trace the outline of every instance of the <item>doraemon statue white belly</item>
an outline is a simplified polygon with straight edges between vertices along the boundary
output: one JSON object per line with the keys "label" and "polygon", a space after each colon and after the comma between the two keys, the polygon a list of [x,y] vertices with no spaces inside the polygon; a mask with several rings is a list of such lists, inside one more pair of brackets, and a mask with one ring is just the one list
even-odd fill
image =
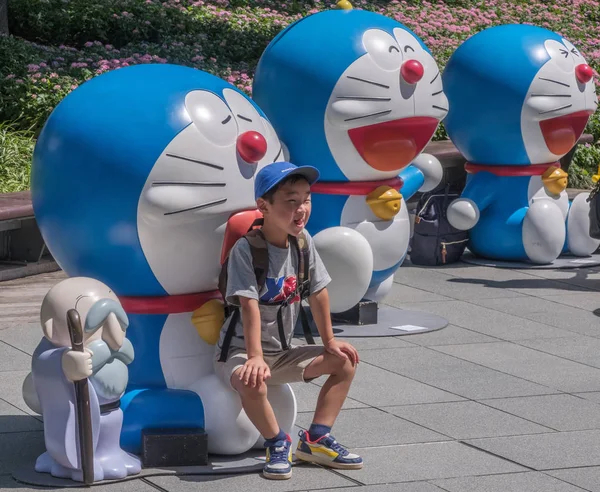
{"label": "doraemon statue white belly", "polygon": [[[283,151],[275,132],[259,108],[235,87],[208,73],[186,67],[170,65],[142,65],[116,70],[92,79],[65,98],[50,116],[36,145],[32,176],[32,195],[37,219],[48,247],[62,268],[71,276],[95,277],[110,286],[118,294],[131,322],[127,333],[136,351],[136,361],[129,367],[130,383],[121,404],[125,415],[120,443],[125,450],[140,454],[143,428],[204,428],[208,435],[209,453],[233,454],[246,451],[259,441],[260,435],[243,412],[238,395],[222,385],[213,373],[212,360],[224,313],[217,288],[224,234],[228,219],[235,212],[254,208],[253,181],[257,168],[278,159]],[[280,417],[286,425],[293,425],[296,408],[293,394],[287,385],[269,392],[286,414]]]}
{"label": "doraemon statue white belly", "polygon": [[567,40],[546,29],[527,25],[505,25],[487,29],[473,36],[456,50],[444,71],[443,79],[450,103],[450,111],[445,123],[450,137],[467,160],[468,180],[461,197],[450,205],[447,216],[453,226],[463,230],[470,229],[469,247],[475,254],[492,259],[552,263],[562,252],[584,257],[594,252],[600,243],[589,236],[589,205],[586,201],[588,194],[579,194],[571,204],[566,193],[567,178],[558,161],[572,149],[581,135],[590,116],[597,108],[598,103],[594,88],[593,73],[580,52]]}
{"label": "doraemon statue white belly", "polygon": [[448,110],[438,67],[425,45],[406,27],[394,20],[371,12],[350,9],[325,11],[307,17],[291,25],[276,37],[263,53],[254,78],[253,96],[269,118],[295,164],[316,166],[321,174],[320,180],[312,189],[313,213],[307,227],[333,280],[329,288],[332,312],[340,312],[350,308],[363,298],[380,301],[390,290],[395,272],[406,256],[410,235],[410,225],[405,202],[418,190],[427,191],[437,186],[442,178],[442,167],[435,157],[421,154]]}

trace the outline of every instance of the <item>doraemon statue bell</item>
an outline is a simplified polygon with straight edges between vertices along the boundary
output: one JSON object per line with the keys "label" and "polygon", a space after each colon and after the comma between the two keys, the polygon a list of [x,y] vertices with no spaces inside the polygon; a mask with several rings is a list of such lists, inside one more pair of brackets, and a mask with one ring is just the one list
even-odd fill
{"label": "doraemon statue bell", "polygon": [[376,13],[351,8],[348,1],[338,3],[339,8],[310,15],[289,26],[272,41],[260,59],[254,80],[253,97],[265,112],[289,152],[291,162],[300,165],[311,165],[320,169],[320,181],[312,188],[313,214],[307,226],[333,280],[329,287],[332,313],[348,310],[362,299],[381,300],[391,289],[394,273],[405,259],[410,237],[409,217],[405,201],[418,190],[427,191],[437,186],[442,178],[442,167],[434,156],[420,155],[449,109],[438,68],[428,49],[418,37],[399,22]]}
{"label": "doraemon statue bell", "polygon": [[456,50],[450,59],[443,75],[444,86],[450,103],[450,110],[445,123],[450,138],[467,160],[468,180],[461,197],[449,206],[448,219],[453,226],[462,230],[470,229],[469,249],[476,255],[496,260],[525,261],[540,264],[551,264],[562,252],[578,256],[588,256],[596,250],[600,242],[589,236],[589,206],[586,193],[579,194],[571,204],[566,193],[567,178],[558,161],[575,146],[598,103],[594,87],[593,72],[578,49],[561,36],[543,28],[527,25],[503,25],[486,29],[470,38]]}
{"label": "doraemon statue bell", "polygon": [[[232,454],[244,452],[260,442],[260,435],[244,413],[238,396],[219,382],[213,370],[213,358],[223,318],[223,307],[217,287],[225,234],[230,217],[242,210],[254,210],[253,181],[257,169],[283,155],[278,137],[260,109],[236,87],[206,72],[183,66],[150,64],[126,67],[97,76],[70,93],[51,114],[36,144],[32,173],[32,197],[36,217],[49,250],[67,275],[92,277],[112,286],[129,318],[128,334],[137,356],[129,368],[129,387],[121,401],[124,417],[121,446],[136,455],[141,453],[141,431],[146,428],[205,428],[209,453]],[[296,405],[290,386],[270,389],[269,398],[276,412],[282,407],[288,413],[278,419],[293,427]]]}

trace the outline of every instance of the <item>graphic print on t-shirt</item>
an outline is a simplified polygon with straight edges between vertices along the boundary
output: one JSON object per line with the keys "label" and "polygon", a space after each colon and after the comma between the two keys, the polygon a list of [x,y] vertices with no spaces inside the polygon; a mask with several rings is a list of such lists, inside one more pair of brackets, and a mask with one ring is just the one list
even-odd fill
{"label": "graphic print on t-shirt", "polygon": [[[268,277],[266,279],[265,286],[267,290],[261,297],[261,301],[273,303],[283,301],[296,290],[297,283],[297,279],[295,275],[290,275],[286,277],[283,276],[278,278]],[[300,297],[298,294],[288,303],[291,304],[300,301]]]}

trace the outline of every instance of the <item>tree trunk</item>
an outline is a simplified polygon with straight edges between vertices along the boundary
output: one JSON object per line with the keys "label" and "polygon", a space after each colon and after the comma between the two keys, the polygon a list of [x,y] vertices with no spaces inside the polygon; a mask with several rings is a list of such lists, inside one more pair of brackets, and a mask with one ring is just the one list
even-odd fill
{"label": "tree trunk", "polygon": [[8,0],[0,0],[0,34],[4,34],[9,35],[8,22]]}

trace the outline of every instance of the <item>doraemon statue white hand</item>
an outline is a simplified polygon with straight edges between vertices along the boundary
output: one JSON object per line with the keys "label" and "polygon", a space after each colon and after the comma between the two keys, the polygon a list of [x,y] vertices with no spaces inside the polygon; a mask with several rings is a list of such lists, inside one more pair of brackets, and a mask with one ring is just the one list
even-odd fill
{"label": "doraemon statue white hand", "polygon": [[420,155],[448,110],[438,67],[427,48],[417,36],[397,21],[372,12],[344,8],[320,12],[297,21],[278,35],[267,48],[260,59],[254,80],[253,97],[265,112],[290,153],[290,161],[297,165],[312,165],[319,169],[321,178],[313,188],[313,215],[307,226],[332,277],[330,286],[331,312],[340,312],[350,308],[363,298],[379,301],[390,291],[395,271],[402,264],[408,248],[410,233],[409,218],[405,201],[418,190],[427,191],[437,186],[442,177],[442,167],[435,157]]}
{"label": "doraemon statue white hand", "polygon": [[[217,287],[225,231],[230,216],[242,210],[254,210],[253,181],[257,168],[282,156],[282,147],[272,127],[258,106],[232,85],[206,72],[176,65],[140,65],[114,70],[90,80],[69,94],[51,114],[36,144],[32,174],[32,196],[36,217],[49,250],[69,276],[93,277],[113,287],[131,321],[127,332],[137,356],[129,368],[129,387],[122,400],[124,419],[121,443],[125,450],[140,454],[142,428],[202,427],[207,431],[209,452],[232,454],[249,450],[261,437],[241,408],[239,397],[216,380],[212,361],[224,312]],[[278,393],[284,407],[294,412],[283,421],[293,422],[295,418],[295,399],[288,385]]]}
{"label": "doraemon statue white hand", "polygon": [[562,252],[584,257],[594,252],[600,243],[589,236],[589,206],[586,193],[579,194],[571,204],[566,191],[567,178],[558,161],[574,147],[598,104],[593,78],[593,71],[577,48],[557,34],[543,28],[527,25],[504,25],[486,29],[470,38],[457,49],[450,59],[443,75],[444,86],[450,102],[450,110],[445,122],[450,138],[467,160],[467,184],[460,198],[451,204],[448,210],[448,219],[454,227],[464,230],[470,229],[469,250],[480,256],[496,260],[525,261],[542,264],[552,263]]}

